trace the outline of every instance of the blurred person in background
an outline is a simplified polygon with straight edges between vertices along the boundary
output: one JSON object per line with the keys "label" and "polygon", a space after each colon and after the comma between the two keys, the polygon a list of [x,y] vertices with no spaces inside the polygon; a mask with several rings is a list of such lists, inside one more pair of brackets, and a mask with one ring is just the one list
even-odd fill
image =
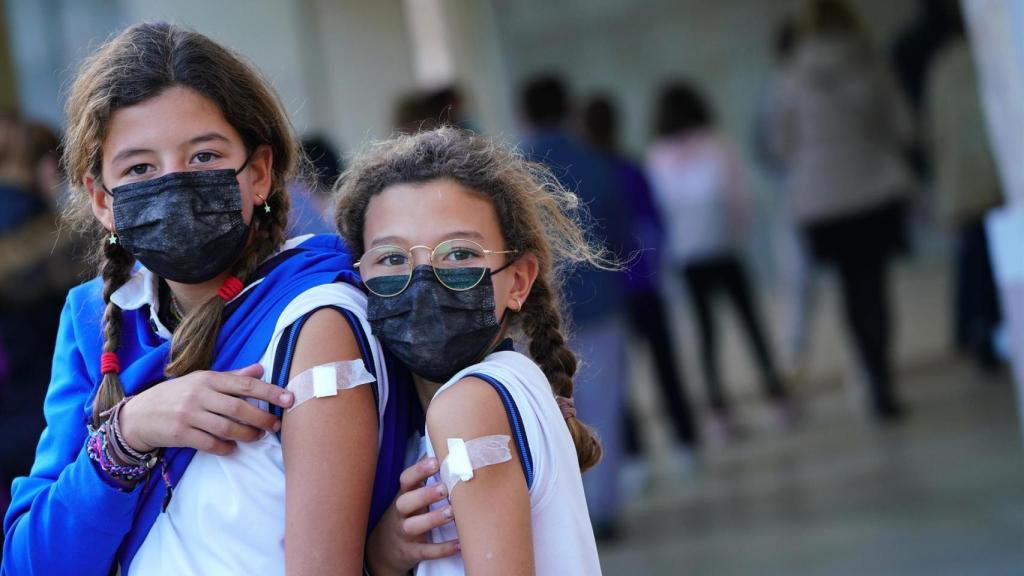
{"label": "blurred person in background", "polygon": [[647,152],[647,171],[669,229],[671,265],[682,274],[692,298],[698,322],[703,370],[712,412],[710,432],[719,440],[728,440],[739,432],[723,387],[719,363],[719,338],[713,316],[714,301],[720,294],[732,299],[759,367],[763,386],[784,423],[790,423],[794,414],[773,358],[767,335],[760,321],[751,284],[741,258],[741,249],[749,219],[750,203],[744,184],[741,166],[735,150],[718,130],[711,106],[693,85],[680,81],[663,86],[658,99],[655,124],[655,140]]}
{"label": "blurred person in background", "polygon": [[842,287],[847,321],[869,385],[875,415],[882,420],[897,420],[903,413],[893,378],[888,274],[891,257],[905,246],[905,206],[914,182],[903,155],[913,136],[912,118],[889,71],[868,40],[858,18],[846,4],[838,0],[818,0],[808,4],[801,20],[801,36],[794,56],[774,95],[771,138],[788,174],[793,215],[803,231],[815,260],[835,264]]}
{"label": "blurred person in background", "polygon": [[289,215],[288,236],[293,237],[305,234],[334,234],[334,227],[331,221],[331,209],[329,199],[334,184],[344,169],[342,160],[333,144],[324,135],[311,135],[302,139],[301,144],[303,154],[308,161],[308,169],[310,173],[292,183],[290,190],[292,203]]}
{"label": "blurred person in background", "polygon": [[85,272],[75,236],[58,230],[58,201],[63,197],[58,166],[59,137],[45,125],[9,115],[0,118],[0,344],[7,366],[0,378],[0,432],[6,440],[0,448],[0,509],[6,500],[11,479],[28,474],[33,461],[35,444],[45,425],[42,407],[48,383],[59,317],[67,291],[83,278]]}
{"label": "blurred person in background", "polygon": [[798,29],[794,18],[786,18],[777,27],[773,40],[773,67],[757,105],[753,135],[753,150],[756,160],[769,177],[781,201],[774,249],[782,270],[782,284],[784,292],[783,366],[793,380],[799,380],[806,374],[809,350],[809,335],[814,299],[813,264],[798,227],[792,216],[791,199],[788,190],[785,162],[776,153],[771,141],[772,95],[796,48]]}
{"label": "blurred person in background", "polygon": [[424,127],[424,108],[423,96],[421,92],[417,90],[408,92],[400,96],[394,104],[393,120],[394,130],[397,134],[411,135],[421,131]]}
{"label": "blurred person in background", "polygon": [[421,112],[426,120],[431,120],[434,124],[431,129],[442,126],[452,126],[473,131],[477,131],[475,124],[469,117],[464,97],[460,89],[454,85],[447,85],[423,94],[421,101]]}
{"label": "blurred person in background", "polygon": [[[925,113],[925,95],[929,68],[932,62],[946,43],[957,34],[959,15],[959,0],[917,0],[917,10],[914,19],[899,33],[892,47],[892,59],[897,79],[916,121],[921,122]],[[922,134],[915,133],[906,148],[909,164],[920,177],[928,177],[935,168],[926,152]]]}
{"label": "blurred person in background", "polygon": [[986,212],[1002,203],[999,178],[990,147],[971,54],[961,20],[954,36],[936,56],[929,72],[924,95],[926,148],[930,153],[938,215],[941,223],[956,232],[954,298],[955,339],[958,347],[971,355],[984,370],[998,367],[992,336],[1002,320],[984,226]]}
{"label": "blurred person in background", "polygon": [[[677,364],[678,345],[669,323],[671,316],[661,292],[658,275],[664,246],[665,231],[645,174],[639,166],[621,152],[618,142],[618,112],[608,96],[595,96],[584,107],[582,127],[586,141],[611,164],[620,197],[620,217],[629,222],[632,243],[624,247],[625,253],[635,255],[626,274],[627,312],[632,335],[645,342],[651,351],[656,369],[656,381],[662,402],[668,412],[676,446],[677,459],[684,465],[690,458],[689,451],[698,441],[682,371]],[[625,450],[631,460],[625,470],[647,470],[638,461],[641,456],[641,431],[636,408],[627,397],[625,407]]]}
{"label": "blurred person in background", "polygon": [[456,85],[448,85],[431,91],[413,91],[400,98],[395,107],[395,125],[397,133],[406,134],[414,134],[418,132],[431,130],[444,126],[452,126],[477,132],[475,124],[468,116],[463,95]]}
{"label": "blurred person in background", "polygon": [[[575,330],[570,347],[580,356],[582,365],[577,377],[576,403],[580,414],[598,430],[604,446],[604,456],[593,472],[583,478],[595,534],[600,538],[612,538],[618,534],[618,522],[622,501],[619,483],[623,447],[622,412],[625,401],[626,303],[622,275],[594,269],[576,271],[564,280],[565,298]],[[570,129],[571,104],[567,88],[558,76],[542,75],[525,82],[520,95],[521,110],[529,134],[522,147],[528,159],[547,165],[564,187],[577,193],[593,221],[593,235],[617,255],[632,242],[628,222],[622,216],[622,206],[612,166],[599,154],[576,139]]]}

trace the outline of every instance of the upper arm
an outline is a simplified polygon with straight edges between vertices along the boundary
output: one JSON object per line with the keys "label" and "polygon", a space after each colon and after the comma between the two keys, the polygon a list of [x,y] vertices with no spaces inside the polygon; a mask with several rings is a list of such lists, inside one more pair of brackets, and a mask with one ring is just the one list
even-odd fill
{"label": "upper arm", "polygon": [[[474,476],[469,482],[460,482],[449,496],[453,508],[467,574],[534,574],[530,500],[526,481],[517,451],[513,448],[511,461],[474,470]],[[467,441],[484,436],[500,434],[511,437],[512,433],[504,407],[496,391],[488,383],[476,378],[466,378],[433,399],[427,411],[427,426],[433,448],[440,463],[447,457],[447,438],[461,438]]]}
{"label": "upper arm", "polygon": [[[377,413],[371,384],[340,391],[336,396],[312,399],[284,415],[281,438],[285,460],[286,484],[286,565],[288,574],[361,574],[364,544],[377,454]],[[298,339],[289,380],[315,366],[334,362],[360,359],[359,347],[352,329],[341,314],[331,309],[322,309],[311,315],[304,325]]]}

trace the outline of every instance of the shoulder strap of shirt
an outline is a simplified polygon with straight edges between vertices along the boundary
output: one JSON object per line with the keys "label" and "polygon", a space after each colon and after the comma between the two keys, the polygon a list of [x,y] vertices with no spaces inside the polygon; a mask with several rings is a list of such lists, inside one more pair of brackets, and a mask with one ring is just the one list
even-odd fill
{"label": "shoulder strap of shirt", "polygon": [[[366,335],[357,317],[350,311],[337,306],[323,306],[311,310],[287,327],[280,338],[274,358],[274,365],[271,383],[283,388],[287,386],[299,335],[306,321],[315,313],[323,309],[332,309],[340,313],[346,320],[355,335],[356,339],[365,368],[373,377],[378,377],[372,351]],[[272,405],[268,409],[279,418],[283,416],[283,411],[280,407]],[[378,385],[372,386],[375,403],[379,412],[379,392]]]}
{"label": "shoulder strap of shirt", "polygon": [[532,456],[521,414],[511,394],[505,385],[492,376],[479,372],[474,372],[465,376],[478,378],[492,386],[499,395],[507,415],[515,444],[520,458],[520,462],[526,479],[528,489],[532,488],[534,477],[534,468]]}

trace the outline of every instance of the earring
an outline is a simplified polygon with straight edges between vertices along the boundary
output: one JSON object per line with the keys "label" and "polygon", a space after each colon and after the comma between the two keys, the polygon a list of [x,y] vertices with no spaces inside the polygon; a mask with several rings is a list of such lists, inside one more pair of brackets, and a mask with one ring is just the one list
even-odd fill
{"label": "earring", "polygon": [[258,194],[256,194],[257,198],[259,198],[263,204],[263,208],[265,213],[267,214],[271,213],[271,208],[268,201],[262,196]]}
{"label": "earring", "polygon": [[108,244],[113,245],[119,244],[119,240],[116,234],[117,233],[111,232],[108,238]]}
{"label": "earring", "polygon": [[516,297],[512,297],[515,302],[516,306],[513,310],[513,311],[517,312],[521,310],[522,306],[522,303],[520,299]]}

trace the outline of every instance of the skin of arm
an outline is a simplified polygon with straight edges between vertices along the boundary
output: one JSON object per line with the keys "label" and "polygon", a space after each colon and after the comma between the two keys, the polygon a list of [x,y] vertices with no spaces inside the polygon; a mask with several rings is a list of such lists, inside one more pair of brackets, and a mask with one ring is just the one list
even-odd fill
{"label": "skin of arm", "polygon": [[[289,576],[330,574],[361,575],[368,517],[377,456],[378,434],[377,413],[370,384],[339,392],[336,396],[309,400],[284,416],[281,435],[286,474],[286,571]],[[334,362],[360,359],[360,353],[353,332],[343,317],[334,310],[324,309],[313,314],[305,324],[299,337],[289,380],[315,366]]]}
{"label": "skin of arm", "polygon": [[[457,483],[449,497],[453,508],[467,575],[534,575],[534,560],[529,493],[517,451],[512,447],[512,460],[476,470],[471,481]],[[447,457],[447,438],[472,439],[490,435],[512,435],[507,416],[497,392],[487,383],[477,378],[465,378],[433,399],[428,407],[427,422],[431,442],[439,463]]]}

